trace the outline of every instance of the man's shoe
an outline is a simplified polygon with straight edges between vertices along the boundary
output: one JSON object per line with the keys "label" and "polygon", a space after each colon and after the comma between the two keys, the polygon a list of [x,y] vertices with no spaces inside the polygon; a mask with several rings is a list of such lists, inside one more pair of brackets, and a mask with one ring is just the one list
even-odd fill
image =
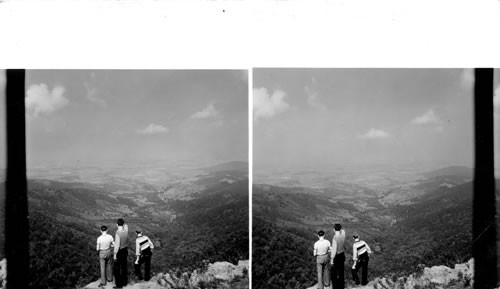
{"label": "man's shoe", "polygon": [[107,284],[103,284],[101,282],[98,286],[98,288],[101,288],[105,286]]}

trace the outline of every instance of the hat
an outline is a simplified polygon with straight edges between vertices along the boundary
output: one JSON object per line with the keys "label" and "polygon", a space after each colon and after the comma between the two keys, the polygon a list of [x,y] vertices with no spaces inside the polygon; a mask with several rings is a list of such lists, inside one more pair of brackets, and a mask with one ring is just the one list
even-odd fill
{"label": "hat", "polygon": [[138,230],[134,231],[137,233],[135,234],[141,234],[142,232]]}
{"label": "hat", "polygon": [[359,235],[356,233],[353,234],[353,239],[355,239],[359,238]]}
{"label": "hat", "polygon": [[337,223],[334,225],[334,229],[337,231],[340,231],[342,227],[341,224]]}

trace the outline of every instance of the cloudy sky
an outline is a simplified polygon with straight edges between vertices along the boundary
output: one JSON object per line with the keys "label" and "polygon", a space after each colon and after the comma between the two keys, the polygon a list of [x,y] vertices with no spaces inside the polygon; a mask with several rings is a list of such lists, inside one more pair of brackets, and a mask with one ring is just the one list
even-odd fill
{"label": "cloudy sky", "polygon": [[246,71],[184,71],[166,70],[138,71],[74,70],[64,71],[35,70],[27,71],[26,90],[27,157],[29,166],[73,164],[77,161],[92,163],[106,161],[191,160],[214,162],[234,160],[246,160],[248,156],[248,84]]}
{"label": "cloudy sky", "polygon": [[[311,167],[351,165],[367,166],[383,164],[408,165],[412,164],[436,167],[451,165],[473,165],[473,71],[458,69],[255,69],[253,75],[254,111],[254,164],[255,168]],[[496,73],[496,94],[500,95],[499,77]],[[496,103],[498,111],[500,99],[498,95]]]}

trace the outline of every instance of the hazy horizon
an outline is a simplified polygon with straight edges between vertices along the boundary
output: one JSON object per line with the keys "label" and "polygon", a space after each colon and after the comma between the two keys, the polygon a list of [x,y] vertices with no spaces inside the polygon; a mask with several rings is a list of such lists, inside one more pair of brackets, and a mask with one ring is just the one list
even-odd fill
{"label": "hazy horizon", "polygon": [[139,165],[150,162],[197,162],[201,165],[214,164],[228,161],[248,159],[248,83],[246,70],[26,70],[26,119],[28,168],[39,167],[118,164]]}
{"label": "hazy horizon", "polygon": [[473,119],[473,69],[353,69],[254,69],[253,77],[254,107],[254,142],[254,170],[286,168],[290,169],[339,167],[366,168],[377,166],[438,168],[457,165],[473,167],[474,140]]}

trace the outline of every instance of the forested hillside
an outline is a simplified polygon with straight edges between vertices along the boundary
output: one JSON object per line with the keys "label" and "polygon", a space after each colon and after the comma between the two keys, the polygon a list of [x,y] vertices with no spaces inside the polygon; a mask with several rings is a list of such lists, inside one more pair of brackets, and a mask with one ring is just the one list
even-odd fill
{"label": "forested hillside", "polygon": [[322,192],[305,188],[284,188],[260,185],[254,186],[253,195],[254,200],[253,253],[253,274],[255,288],[302,288],[313,285],[317,281],[315,262],[312,252],[313,245],[317,238],[316,233],[320,228],[326,231],[326,238],[330,240],[333,236],[333,223],[342,223],[347,232],[346,253],[346,280],[351,281],[349,268],[352,264],[352,233],[356,232],[371,246],[373,253],[370,258],[370,278],[389,276],[395,277],[410,275],[421,264],[428,266],[441,265],[451,266],[465,262],[471,258],[472,238],[472,182],[442,186],[443,180],[432,185],[426,179],[415,184],[407,190],[413,192],[426,182],[425,190],[417,194],[407,204],[376,204],[376,199],[371,194],[358,195],[352,199],[338,198],[344,194],[338,191],[326,190]]}
{"label": "forested hillside", "polygon": [[[235,181],[230,183],[223,181],[211,183],[189,200],[175,199],[161,200],[156,193],[139,194],[134,198],[130,195],[110,195],[100,187],[92,185],[56,183],[48,181],[30,181],[29,194],[30,216],[30,270],[30,283],[33,288],[74,288],[88,284],[99,277],[99,262],[95,246],[96,239],[100,234],[100,226],[105,223],[110,229],[110,234],[114,235],[117,216],[122,216],[129,225],[129,276],[133,279],[133,264],[135,253],[135,230],[140,229],[155,242],[152,261],[152,273],[169,272],[188,272],[204,266],[209,262],[228,261],[235,264],[240,260],[245,260],[249,258],[248,246],[249,242],[248,217],[248,180],[234,177]],[[93,215],[88,212],[97,212],[102,214]]]}

